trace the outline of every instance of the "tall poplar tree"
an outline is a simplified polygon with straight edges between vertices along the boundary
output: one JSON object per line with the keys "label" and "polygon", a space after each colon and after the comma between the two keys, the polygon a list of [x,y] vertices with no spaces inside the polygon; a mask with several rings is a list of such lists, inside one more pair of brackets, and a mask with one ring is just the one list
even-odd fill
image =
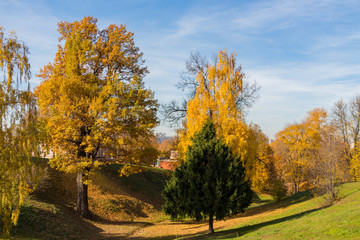
{"label": "tall poplar tree", "polygon": [[[153,129],[157,123],[156,113],[157,103],[151,90],[146,89],[142,80],[148,71],[144,64],[143,55],[134,44],[133,33],[127,31],[125,25],[111,25],[102,30],[98,29],[96,18],[86,17],[80,21],[70,22],[60,22],[57,27],[64,45],[59,45],[54,62],[44,66],[39,75],[43,80],[41,84],[36,90],[41,115],[45,122],[51,136],[51,146],[56,155],[50,162],[59,169],[64,171],[77,173],[78,195],[77,210],[83,217],[89,217],[87,190],[88,173],[99,164],[97,154],[101,149],[107,157],[127,165],[136,164],[150,158],[145,154],[150,152]],[[125,166],[122,170],[129,170]]]}
{"label": "tall poplar tree", "polygon": [[245,179],[245,170],[240,160],[233,155],[231,149],[224,144],[222,140],[216,137],[216,130],[214,125],[209,119],[204,123],[200,132],[196,133],[192,139],[192,144],[186,153],[187,161],[175,169],[173,176],[168,182],[163,193],[165,200],[164,208],[165,213],[170,214],[172,219],[180,219],[187,216],[198,221],[209,216],[209,233],[214,233],[213,224],[214,216],[217,220],[221,220],[228,216],[234,215],[243,211],[251,203],[252,192],[248,183]]}
{"label": "tall poplar tree", "polygon": [[245,120],[244,110],[246,106],[250,106],[253,101],[258,89],[257,85],[254,85],[253,90],[250,95],[247,82],[241,66],[237,64],[235,53],[228,54],[226,50],[219,52],[213,65],[209,64],[202,68],[197,69],[194,93],[190,100],[187,103],[186,114],[183,123],[184,128],[179,131],[179,141],[178,148],[183,157],[187,149],[192,143],[191,139],[198,130],[199,132],[209,115],[215,126],[217,134],[223,138],[224,143],[230,146],[234,154],[241,157],[247,172],[248,177],[253,176],[252,167],[256,161],[256,140]]}

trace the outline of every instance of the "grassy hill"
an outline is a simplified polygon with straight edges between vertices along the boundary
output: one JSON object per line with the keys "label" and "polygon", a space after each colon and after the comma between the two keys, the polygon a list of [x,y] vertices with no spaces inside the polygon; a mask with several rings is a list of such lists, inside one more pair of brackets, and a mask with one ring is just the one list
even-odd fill
{"label": "grassy hill", "polygon": [[258,194],[253,203],[245,214],[241,214],[224,221],[215,221],[214,225],[216,233],[212,235],[207,234],[207,221],[197,222],[190,220],[185,220],[181,222],[172,222],[161,211],[162,199],[160,194],[169,175],[168,171],[155,168],[145,168],[143,172],[126,178],[118,176],[119,165],[110,165],[100,169],[93,174],[91,184],[89,188],[90,208],[94,217],[90,220],[82,219],[74,210],[76,201],[75,176],[50,170],[47,178],[36,192],[27,199],[21,213],[18,226],[13,229],[10,239],[360,239],[360,183],[346,183],[340,189],[341,200],[330,206],[324,206],[325,200],[321,197],[313,198],[310,192],[303,192],[287,198],[280,202],[276,203],[268,195]]}
{"label": "grassy hill", "polygon": [[[119,177],[118,171],[121,166],[117,164],[112,165],[104,166],[97,170],[91,176],[91,181],[89,187],[89,207],[92,214],[92,220],[87,220],[82,218],[75,212],[76,200],[76,176],[73,174],[68,174],[49,168],[46,177],[37,190],[26,199],[20,215],[18,224],[13,230],[10,238],[15,239],[107,239],[114,237],[125,237],[134,230],[150,224],[154,221],[161,221],[165,216],[160,212],[163,201],[161,194],[163,188],[166,180],[170,176],[170,172],[166,170],[155,168],[148,168],[144,167],[142,172],[128,177]],[[118,232],[114,236],[110,236],[114,231]]]}

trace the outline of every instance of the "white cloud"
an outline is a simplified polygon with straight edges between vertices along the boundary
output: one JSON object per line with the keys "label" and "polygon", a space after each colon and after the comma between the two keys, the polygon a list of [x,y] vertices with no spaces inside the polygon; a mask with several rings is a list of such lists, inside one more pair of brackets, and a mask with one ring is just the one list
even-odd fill
{"label": "white cloud", "polygon": [[299,121],[305,116],[306,112],[316,107],[323,107],[330,110],[335,101],[342,99],[350,99],[358,91],[360,91],[359,85],[360,79],[360,64],[355,64],[351,65],[347,64],[340,65],[328,64],[320,64],[313,61],[308,63],[295,63],[287,65],[260,67],[247,70],[248,75],[255,80],[261,85],[260,99],[250,111],[249,118],[252,121],[259,124],[268,135],[273,138],[275,134],[287,124],[295,121]]}

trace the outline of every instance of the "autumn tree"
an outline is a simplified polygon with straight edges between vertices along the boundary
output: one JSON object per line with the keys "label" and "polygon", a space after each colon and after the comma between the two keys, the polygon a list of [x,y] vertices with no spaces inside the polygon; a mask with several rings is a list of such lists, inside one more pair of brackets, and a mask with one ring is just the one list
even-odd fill
{"label": "autumn tree", "polygon": [[214,124],[210,121],[206,120],[200,132],[196,133],[192,139],[192,144],[188,149],[187,154],[187,161],[177,168],[176,168],[172,178],[168,181],[163,193],[165,199],[165,203],[163,208],[166,213],[171,215],[172,219],[180,219],[184,217],[188,217],[196,219],[197,221],[209,217],[209,233],[214,233],[213,224],[214,216],[217,220],[221,220],[228,216],[243,212],[245,208],[249,206],[251,200],[252,194],[249,183],[245,181],[245,170],[242,165],[241,160],[233,155],[231,150],[221,139],[217,138]]}
{"label": "autumn tree", "polygon": [[344,158],[345,149],[344,142],[342,142],[340,136],[336,132],[333,126],[329,125],[323,130],[322,137],[320,143],[320,147],[318,152],[317,157],[314,162],[311,171],[314,184],[320,191],[320,193],[324,193],[327,194],[327,199],[330,204],[338,198],[338,193],[336,189],[337,184],[345,179],[348,171],[348,166]]}
{"label": "autumn tree", "polygon": [[285,181],[292,183],[294,192],[297,193],[301,184],[310,182],[310,172],[317,154],[320,147],[321,135],[326,122],[327,113],[325,109],[316,108],[308,113],[305,119],[300,123],[295,123],[290,125],[276,135],[276,139],[273,145],[277,162],[277,168],[282,171]]}
{"label": "autumn tree", "polygon": [[[186,70],[181,73],[180,80],[175,86],[186,94],[182,101],[172,101],[161,106],[161,111],[163,114],[163,120],[173,126],[177,126],[185,118],[189,101],[195,97],[199,84],[197,77],[200,74],[204,81],[208,83],[213,80],[209,80],[209,66],[216,66],[219,59],[219,54],[210,61],[209,59],[199,53],[191,53],[189,58],[186,62],[185,66]],[[256,101],[259,97],[259,85],[254,81],[250,81],[241,70],[241,66],[235,66],[241,73],[241,93],[235,97],[235,102],[238,109],[245,113]],[[226,54],[226,50],[221,52]],[[231,57],[235,58],[235,54]]]}
{"label": "autumn tree", "polygon": [[268,137],[264,134],[259,126],[255,124],[251,124],[250,129],[251,133],[255,136],[256,156],[256,160],[252,167],[253,169],[253,174],[251,178],[252,189],[261,192],[272,192],[273,187],[274,183],[278,181],[278,174],[275,167],[274,156],[274,152],[270,146]]}
{"label": "autumn tree", "polygon": [[0,81],[0,228],[6,236],[9,232],[12,225],[16,224],[24,198],[32,189],[31,183],[35,181],[37,177],[32,168],[32,156],[39,156],[38,148],[41,141],[42,134],[39,131],[40,127],[36,115],[35,99],[30,90],[30,65],[28,59],[29,50],[27,46],[17,38],[14,32],[7,37],[3,28],[0,25],[0,71],[4,76],[2,81]]}
{"label": "autumn tree", "polygon": [[165,139],[160,143],[158,147],[158,151],[160,152],[160,155],[158,156],[163,157],[170,158],[171,152],[171,151],[175,151],[176,149],[177,142],[177,138],[176,137],[172,137],[172,138]]}
{"label": "autumn tree", "polygon": [[193,86],[193,93],[187,102],[186,113],[183,123],[183,129],[179,131],[179,139],[178,150],[184,158],[188,147],[192,144],[191,139],[195,133],[199,131],[207,118],[211,118],[215,126],[218,135],[222,137],[225,144],[229,145],[235,155],[239,155],[244,162],[247,172],[250,176],[252,162],[255,160],[255,153],[252,136],[249,132],[248,126],[245,122],[244,113],[244,107],[254,96],[249,97],[244,89],[247,84],[241,66],[237,65],[235,53],[229,54],[225,50],[219,52],[215,61],[214,65],[209,64],[197,63],[191,68],[194,73],[196,72],[196,76],[195,80],[185,84]]}
{"label": "autumn tree", "polygon": [[348,169],[344,156],[344,145],[339,134],[335,130],[335,126],[329,121],[326,109],[316,108],[309,112],[305,119],[300,123],[290,125],[277,134],[277,139],[273,144],[273,148],[275,152],[276,162],[277,168],[282,170],[283,177],[288,183],[292,183],[295,193],[298,191],[301,184],[314,187],[330,192],[333,197],[335,186],[338,182],[346,180]]}
{"label": "autumn tree", "polygon": [[44,66],[39,75],[43,80],[36,90],[41,115],[51,136],[51,147],[57,154],[50,161],[52,165],[63,171],[77,173],[78,195],[77,210],[83,217],[89,217],[87,190],[89,172],[100,163],[97,156],[100,149],[114,162],[120,162],[126,165],[121,170],[125,172],[129,170],[129,166],[151,159],[148,150],[152,149],[153,129],[157,125],[156,113],[157,103],[151,90],[146,89],[142,80],[148,71],[144,64],[143,55],[134,44],[133,33],[129,32],[124,25],[111,25],[102,30],[97,27],[97,19],[91,17],[85,17],[80,21],[76,21],[71,23],[63,21],[58,24],[59,40],[63,44],[59,45],[54,62]]}
{"label": "autumn tree", "polygon": [[360,153],[359,148],[357,148],[352,150],[352,156],[350,160],[350,172],[353,177],[356,181],[360,179]]}
{"label": "autumn tree", "polygon": [[360,169],[360,165],[358,159],[357,161],[359,148],[360,128],[360,95],[356,95],[347,103],[342,100],[337,101],[334,105],[332,113],[333,113],[333,122],[336,129],[342,137],[342,139],[345,149],[345,158],[347,162],[348,166],[351,170],[351,174],[354,179],[358,179],[359,173],[357,169]]}
{"label": "autumn tree", "polygon": [[342,138],[342,140],[345,145],[346,149],[346,153],[348,157],[348,161],[350,161],[351,157],[351,136],[350,138],[351,131],[351,127],[348,104],[341,99],[334,104],[332,111],[333,125],[334,125],[336,130],[338,131]]}
{"label": "autumn tree", "polygon": [[[173,126],[178,126],[186,116],[189,101],[195,96],[199,86],[198,76],[200,75],[204,82],[207,84],[214,80],[209,79],[210,70],[210,66],[216,66],[218,62],[220,54],[227,54],[226,51],[221,51],[216,58],[211,61],[199,53],[191,53],[189,58],[185,63],[186,70],[181,73],[180,80],[175,86],[186,94],[182,101],[172,101],[161,106],[161,110],[164,121]],[[255,103],[259,96],[259,86],[257,83],[246,78],[245,74],[241,71],[241,66],[233,66],[242,74],[239,79],[239,83],[241,86],[241,93],[235,96],[235,103],[238,109],[244,113]],[[232,58],[236,61],[235,56],[233,53]]]}
{"label": "autumn tree", "polygon": [[296,123],[288,126],[280,132],[276,134],[276,140],[272,143],[272,147],[275,153],[276,165],[277,170],[281,175],[284,180],[288,183],[292,185],[293,191],[296,194],[299,190],[300,184],[304,181],[305,175],[305,166],[304,162],[305,154],[304,149],[302,148],[304,132],[301,124],[296,124]]}

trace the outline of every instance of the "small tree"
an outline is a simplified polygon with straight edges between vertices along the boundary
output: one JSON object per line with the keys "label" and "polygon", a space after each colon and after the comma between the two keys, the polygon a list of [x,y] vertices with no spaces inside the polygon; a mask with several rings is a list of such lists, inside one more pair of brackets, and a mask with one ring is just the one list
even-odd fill
{"label": "small tree", "polygon": [[327,126],[322,133],[322,138],[320,142],[320,147],[318,152],[317,157],[311,172],[314,184],[317,188],[320,193],[324,193],[328,204],[330,204],[337,200],[339,196],[336,187],[339,183],[347,179],[348,165],[346,161],[345,151],[346,147],[343,141],[341,141],[340,137],[332,126]]}
{"label": "small tree", "polygon": [[213,219],[221,220],[227,217],[244,211],[244,208],[248,207],[251,201],[252,193],[250,186],[245,180],[245,171],[241,160],[233,155],[231,149],[224,144],[221,139],[216,138],[216,131],[213,123],[208,120],[203,126],[201,131],[195,135],[192,139],[193,144],[188,148],[186,161],[176,169],[172,177],[167,183],[163,195],[165,199],[165,204],[163,208],[166,214],[170,214],[172,219],[181,219],[188,216],[198,221],[209,216],[209,233],[214,233],[213,226]]}

